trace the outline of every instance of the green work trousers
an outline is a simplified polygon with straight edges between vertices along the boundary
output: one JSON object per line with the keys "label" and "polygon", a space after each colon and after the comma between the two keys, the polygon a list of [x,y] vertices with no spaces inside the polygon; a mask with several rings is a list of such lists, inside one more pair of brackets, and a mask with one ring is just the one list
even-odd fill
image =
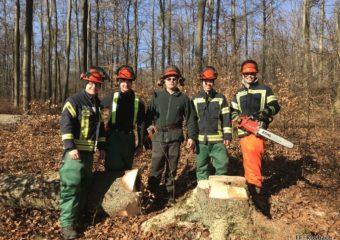
{"label": "green work trousers", "polygon": [[204,180],[208,179],[209,175],[209,167],[210,159],[211,157],[212,164],[215,169],[215,175],[226,175],[227,173],[227,169],[229,161],[229,160],[226,149],[223,143],[213,143],[203,144],[199,143],[197,147],[196,162],[196,172],[197,180]]}
{"label": "green work trousers", "polygon": [[104,166],[106,171],[121,171],[128,170],[132,169],[133,162],[135,150],[135,137],[133,132],[128,133],[120,131],[113,130],[109,135],[107,141],[105,162]]}
{"label": "green work trousers", "polygon": [[60,221],[61,227],[74,226],[77,222],[80,216],[83,211],[86,204],[87,195],[92,183],[92,172],[93,152],[79,151],[80,159],[76,160],[72,160],[68,152],[65,153],[62,166],[59,171],[60,179],[60,200],[59,204],[60,208]]}

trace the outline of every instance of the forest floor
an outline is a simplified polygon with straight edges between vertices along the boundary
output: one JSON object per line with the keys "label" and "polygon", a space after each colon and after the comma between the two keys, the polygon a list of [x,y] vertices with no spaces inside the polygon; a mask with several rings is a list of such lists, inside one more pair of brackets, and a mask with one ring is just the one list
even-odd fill
{"label": "forest floor", "polygon": [[[340,218],[339,214],[340,204],[340,178],[339,161],[340,157],[339,142],[339,120],[332,126],[321,126],[314,124],[297,127],[280,127],[273,125],[270,130],[291,140],[296,145],[290,150],[267,141],[263,165],[264,185],[265,193],[262,197],[265,207],[260,210],[274,224],[278,221],[294,226],[295,231],[290,239],[307,239],[308,236],[323,237],[313,239],[340,239]],[[1,123],[0,140],[0,174],[29,174],[52,173],[58,171],[60,165],[62,153],[62,146],[59,130],[59,120],[60,108],[50,105],[43,107],[38,104],[32,106],[32,113],[29,118],[24,116],[16,123]],[[162,202],[156,206],[151,205],[145,196],[141,209],[142,215],[134,217],[108,217],[102,216],[86,219],[82,239],[209,239],[209,230],[202,225],[181,226],[173,224],[164,229],[143,234],[140,229],[141,223],[155,215],[166,210],[168,206]],[[52,210],[22,209],[6,208],[0,210],[0,239],[60,239],[59,212]],[[176,196],[180,198],[195,188],[196,184],[194,155],[182,148],[181,157],[176,184]],[[229,175],[243,176],[242,157],[237,139],[232,142],[228,150],[230,158]],[[134,167],[139,168],[144,186],[146,185],[151,159],[151,151],[146,151],[135,159]],[[94,170],[103,170],[103,163],[95,157]],[[4,112],[0,107],[0,114]],[[282,228],[277,231],[286,231]]]}

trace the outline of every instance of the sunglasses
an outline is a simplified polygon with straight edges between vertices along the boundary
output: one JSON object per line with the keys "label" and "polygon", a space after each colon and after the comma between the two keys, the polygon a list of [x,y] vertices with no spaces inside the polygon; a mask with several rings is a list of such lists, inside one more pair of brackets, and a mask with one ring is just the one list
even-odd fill
{"label": "sunglasses", "polygon": [[243,76],[255,76],[257,74],[255,73],[242,73]]}
{"label": "sunglasses", "polygon": [[168,81],[178,81],[178,78],[176,77],[169,77],[164,80]]}

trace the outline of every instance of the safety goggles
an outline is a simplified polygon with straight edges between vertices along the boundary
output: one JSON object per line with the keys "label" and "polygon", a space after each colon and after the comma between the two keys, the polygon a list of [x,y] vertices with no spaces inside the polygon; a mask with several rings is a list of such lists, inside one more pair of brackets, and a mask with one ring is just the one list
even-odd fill
{"label": "safety goggles", "polygon": [[178,81],[178,78],[176,77],[168,77],[164,79],[167,81],[175,81],[173,82]]}

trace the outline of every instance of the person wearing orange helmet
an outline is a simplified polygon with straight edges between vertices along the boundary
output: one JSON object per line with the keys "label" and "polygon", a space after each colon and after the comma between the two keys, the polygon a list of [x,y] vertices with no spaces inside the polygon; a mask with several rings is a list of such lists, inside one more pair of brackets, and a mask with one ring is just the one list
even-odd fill
{"label": "person wearing orange helmet", "polygon": [[[246,60],[241,64],[242,84],[243,86],[237,91],[233,98],[231,107],[232,121],[238,123],[241,116],[247,116],[256,120],[265,128],[268,126],[273,116],[279,112],[280,108],[277,98],[273,93],[272,89],[269,87],[260,83],[257,77],[258,69],[257,63],[253,60]],[[264,148],[265,142],[263,138],[250,133],[238,127],[238,135],[240,139],[241,150],[243,155],[243,162],[244,170],[250,193],[255,196],[261,192],[262,184],[262,178],[261,169],[262,159],[264,152]]]}
{"label": "person wearing orange helmet", "polygon": [[184,119],[187,126],[187,142],[186,147],[189,149],[193,148],[197,137],[197,126],[194,117],[194,112],[190,100],[178,87],[178,85],[183,85],[184,80],[178,67],[171,65],[166,67],[160,78],[159,85],[164,86],[163,90],[154,92],[149,104],[146,115],[147,117],[146,125],[149,133],[152,137],[152,157],[151,168],[148,181],[148,189],[155,195],[157,200],[161,200],[160,184],[164,168],[165,170],[165,199],[170,203],[175,202],[175,180],[178,162],[180,157],[180,145],[185,139],[183,133],[183,125]]}
{"label": "person wearing orange helmet", "polygon": [[214,89],[214,83],[218,76],[217,72],[213,66],[208,66],[198,75],[202,85],[202,90],[192,99],[196,112],[198,123],[198,127],[199,131],[198,136],[198,142],[196,150],[196,175],[198,181],[208,179],[209,175],[209,168],[210,158],[215,171],[215,175],[226,175],[229,159],[227,153],[226,148],[230,143],[232,137],[231,132],[231,123],[230,110],[225,96]]}
{"label": "person wearing orange helmet", "polygon": [[84,81],[85,90],[71,96],[66,100],[62,111],[60,124],[62,139],[64,146],[64,151],[62,165],[59,171],[60,177],[60,221],[62,229],[62,234],[65,239],[73,239],[77,237],[77,233],[75,229],[75,225],[83,212],[86,201],[86,196],[92,180],[92,166],[93,154],[97,147],[100,151],[102,157],[103,153],[105,139],[104,135],[103,126],[100,119],[100,102],[97,95],[104,80],[104,75],[99,68],[91,68],[86,72],[81,74],[80,80]]}
{"label": "person wearing orange helmet", "polygon": [[[108,109],[110,118],[108,124],[108,128],[106,132],[107,136],[105,164],[105,171],[122,171],[132,169],[133,161],[135,154],[141,152],[143,148],[144,137],[146,133],[145,126],[145,106],[142,100],[135,93],[132,89],[132,84],[136,77],[132,68],[127,65],[121,65],[116,72],[116,79],[119,85],[119,91],[111,93],[102,100],[102,105],[104,109]],[[136,148],[134,130],[135,126],[137,127],[138,140]]]}

